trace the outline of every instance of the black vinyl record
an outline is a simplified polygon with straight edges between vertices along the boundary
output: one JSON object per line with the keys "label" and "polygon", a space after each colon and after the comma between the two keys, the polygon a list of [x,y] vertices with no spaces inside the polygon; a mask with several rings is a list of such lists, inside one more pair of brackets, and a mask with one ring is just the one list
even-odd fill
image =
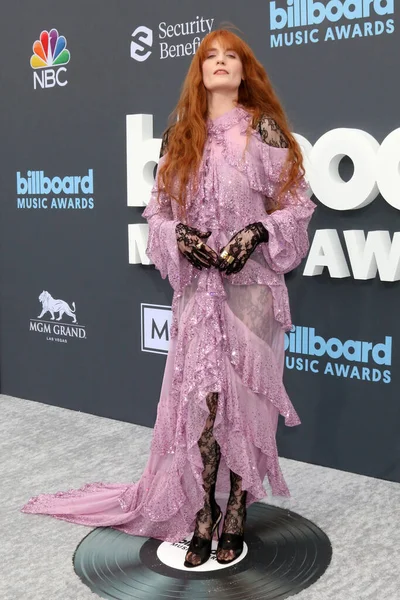
{"label": "black vinyl record", "polygon": [[231,565],[220,565],[215,559],[215,550],[217,542],[213,540],[213,551],[209,561],[200,567],[188,569],[183,566],[184,558],[191,538],[173,544],[150,538],[129,535],[110,527],[98,528],[88,534],[80,543],[74,553],[73,562],[75,571],[85,585],[100,597],[115,600],[156,600],[160,598],[187,600],[204,600],[216,597],[220,600],[260,600],[283,599],[296,594],[313,584],[326,570],[331,560],[332,548],[327,535],[312,522],[293,512],[263,503],[254,503],[248,507],[245,528],[245,547],[241,556]]}

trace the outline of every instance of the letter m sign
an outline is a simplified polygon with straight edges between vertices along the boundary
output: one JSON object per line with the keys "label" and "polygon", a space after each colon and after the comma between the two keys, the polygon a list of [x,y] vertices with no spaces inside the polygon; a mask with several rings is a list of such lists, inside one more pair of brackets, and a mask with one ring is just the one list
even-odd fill
{"label": "letter m sign", "polygon": [[141,350],[145,352],[149,352],[167,354],[169,343],[169,334],[172,318],[171,306],[145,304],[141,302]]}

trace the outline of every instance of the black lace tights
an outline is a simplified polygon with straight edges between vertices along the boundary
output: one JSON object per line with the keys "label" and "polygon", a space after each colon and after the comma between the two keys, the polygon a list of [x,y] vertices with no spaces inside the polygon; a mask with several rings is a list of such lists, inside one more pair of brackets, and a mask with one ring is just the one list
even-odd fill
{"label": "black lace tights", "polygon": [[[247,491],[242,491],[242,478],[230,470],[230,476],[231,486],[230,495],[228,500],[226,513],[223,528],[223,532],[243,535],[244,514],[246,503]],[[234,558],[234,551],[230,550],[220,549],[217,554],[218,559],[229,560]]]}
{"label": "black lace tights", "polygon": [[[197,514],[196,525],[195,530],[193,535],[207,539],[211,539],[213,521],[217,517],[215,503],[215,487],[220,457],[220,448],[213,435],[213,427],[215,419],[218,401],[218,393],[209,393],[206,400],[208,408],[210,412],[204,429],[198,443],[204,467],[203,474],[203,487],[205,492],[204,501],[204,505]],[[195,565],[200,563],[200,557],[192,552],[188,552],[185,559],[192,564]]]}
{"label": "black lace tights", "polygon": [[[193,535],[207,539],[211,539],[212,527],[219,513],[215,503],[215,489],[219,464],[221,455],[219,445],[213,436],[213,429],[218,403],[218,393],[209,393],[206,399],[207,405],[210,412],[204,429],[198,443],[204,467],[203,473],[204,505],[197,514],[195,531]],[[231,489],[224,524],[223,531],[233,533],[242,533],[244,506],[246,492],[242,492],[241,485],[241,477],[230,471]],[[185,559],[195,565],[200,563],[200,559],[194,552],[188,552]],[[222,550],[220,554],[222,559],[229,559],[232,551]]]}

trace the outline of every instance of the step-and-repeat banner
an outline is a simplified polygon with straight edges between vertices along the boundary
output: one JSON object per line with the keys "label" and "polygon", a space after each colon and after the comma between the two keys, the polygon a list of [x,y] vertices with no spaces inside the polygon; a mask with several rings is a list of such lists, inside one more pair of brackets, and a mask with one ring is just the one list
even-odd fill
{"label": "step-and-repeat banner", "polygon": [[399,22],[394,0],[276,0],[254,0],[244,3],[185,0],[110,3],[102,0],[70,1],[61,5],[45,0],[30,1],[3,3],[0,42],[4,59],[1,71],[1,303],[1,393],[149,426],[154,424],[169,340],[172,290],[146,258],[147,223],[141,215],[149,197],[164,128],[178,98],[185,74],[200,42],[208,32],[231,22],[251,47],[268,72],[304,152],[308,178],[318,206],[310,226],[310,253],[299,267],[287,276],[294,327],[286,336],[285,386],[302,420],[302,426],[290,429],[279,423],[278,442],[281,456],[400,482],[399,340],[400,218],[400,86],[398,76]]}

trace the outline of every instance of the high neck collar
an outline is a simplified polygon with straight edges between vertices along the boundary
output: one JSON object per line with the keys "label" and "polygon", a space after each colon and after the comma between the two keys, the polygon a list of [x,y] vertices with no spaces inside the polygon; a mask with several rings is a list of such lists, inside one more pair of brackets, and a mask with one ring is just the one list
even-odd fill
{"label": "high neck collar", "polygon": [[243,117],[249,117],[249,114],[241,104],[238,105],[227,111],[214,119],[207,118],[207,126],[208,130],[221,129],[227,129],[240,121]]}

